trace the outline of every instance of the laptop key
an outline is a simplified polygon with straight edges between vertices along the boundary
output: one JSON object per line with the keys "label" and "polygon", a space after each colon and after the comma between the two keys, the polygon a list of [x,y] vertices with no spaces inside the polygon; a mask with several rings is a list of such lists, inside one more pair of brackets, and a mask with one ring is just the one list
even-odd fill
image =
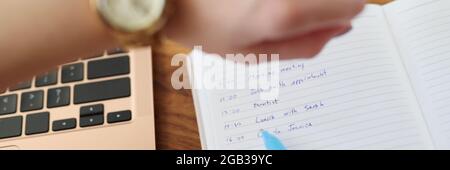
{"label": "laptop key", "polygon": [[46,86],[53,85],[57,84],[58,70],[54,70],[49,72],[48,72],[42,75],[37,76],[35,82],[36,87],[41,87]]}
{"label": "laptop key", "polygon": [[27,89],[31,88],[32,84],[32,82],[33,81],[30,80],[26,81],[20,82],[15,85],[14,86],[9,88],[10,91],[15,91],[20,90]]}
{"label": "laptop key", "polygon": [[90,61],[88,64],[88,79],[93,79],[106,77],[122,75],[129,74],[130,72],[130,68],[129,57],[127,56],[123,56],[125,57],[120,57],[104,59],[102,60]]}
{"label": "laptop key", "polygon": [[113,48],[108,50],[107,49],[107,54],[110,55],[118,54],[127,53],[127,51],[125,49],[121,48]]}
{"label": "laptop key", "polygon": [[32,92],[22,93],[21,98],[21,106],[20,111],[22,112],[26,112],[35,110],[39,110],[43,108],[43,97],[44,93],[41,89],[41,91],[36,91]]}
{"label": "laptop key", "polygon": [[99,115],[87,116],[80,117],[80,127],[87,127],[96,126],[104,124],[104,115],[102,114]]}
{"label": "laptop key", "polygon": [[84,67],[83,63],[76,63],[78,64],[67,65],[62,67],[62,83],[67,83],[79,81],[83,80],[84,76]]}
{"label": "laptop key", "polygon": [[72,129],[76,128],[76,120],[75,118],[71,118],[71,119],[58,120],[53,122],[52,126],[52,130],[55,131],[60,131]]}
{"label": "laptop key", "polygon": [[131,111],[128,110],[128,111],[113,112],[108,114],[107,117],[107,122],[111,124],[112,123],[117,123],[121,122],[130,121],[131,119]]}
{"label": "laptop key", "polygon": [[111,80],[99,82],[84,84],[74,86],[74,103],[77,104],[93,102],[119,98],[128,97],[131,95],[130,84],[130,78],[123,78],[121,79]]}
{"label": "laptop key", "polygon": [[95,115],[104,114],[104,108],[103,104],[100,104],[96,105],[81,107],[80,110],[80,115],[81,117],[86,116],[90,116]]}
{"label": "laptop key", "polygon": [[104,124],[104,106],[101,104],[97,105],[96,105],[81,107],[80,110],[80,127],[87,127],[100,125]]}
{"label": "laptop key", "polygon": [[1,96],[0,97],[0,115],[3,115],[16,113],[17,109],[17,95],[15,94],[11,94],[13,95]]}
{"label": "laptop key", "polygon": [[26,135],[31,135],[45,133],[49,132],[49,122],[50,118],[49,112],[42,112],[44,113],[39,113],[27,115],[26,118],[26,129],[25,131]]}
{"label": "laptop key", "polygon": [[66,106],[70,104],[70,87],[62,87],[60,88],[49,89],[48,91],[47,98],[47,107],[49,108],[53,108],[57,107]]}
{"label": "laptop key", "polygon": [[0,119],[0,139],[10,138],[13,137],[17,137],[22,135],[22,116],[15,116],[17,117],[12,117]]}

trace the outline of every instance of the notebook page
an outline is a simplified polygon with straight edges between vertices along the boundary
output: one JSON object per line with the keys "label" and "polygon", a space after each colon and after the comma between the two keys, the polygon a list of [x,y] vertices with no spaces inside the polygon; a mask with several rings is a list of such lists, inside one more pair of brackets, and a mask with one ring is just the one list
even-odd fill
{"label": "notebook page", "polygon": [[400,0],[385,7],[386,13],[402,54],[405,64],[417,93],[417,95],[437,146],[450,149],[450,1],[446,0]]}
{"label": "notebook page", "polygon": [[[277,135],[284,143],[288,149],[427,149],[432,147],[429,136],[412,91],[390,35],[381,8],[377,6],[368,6],[363,14],[354,21],[354,29],[348,34],[332,41],[319,56],[311,60],[299,59],[280,62],[280,95],[276,100],[266,101],[260,99],[258,89],[224,90],[215,90],[197,89],[193,90],[201,136],[204,149],[264,149],[263,142],[259,137],[260,130],[265,129]],[[201,65],[212,60],[224,62],[220,57],[192,55],[190,59],[192,69],[191,81],[198,83],[202,81],[198,75],[221,67]]]}

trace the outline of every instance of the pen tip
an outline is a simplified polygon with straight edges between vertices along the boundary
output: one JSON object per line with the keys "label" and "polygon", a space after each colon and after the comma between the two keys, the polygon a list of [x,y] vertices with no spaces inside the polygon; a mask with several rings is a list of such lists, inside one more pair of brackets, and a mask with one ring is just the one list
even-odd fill
{"label": "pen tip", "polygon": [[285,146],[284,146],[278,138],[267,131],[266,130],[262,130],[264,131],[261,131],[261,137],[263,138],[264,142],[265,145],[268,150],[286,150]]}

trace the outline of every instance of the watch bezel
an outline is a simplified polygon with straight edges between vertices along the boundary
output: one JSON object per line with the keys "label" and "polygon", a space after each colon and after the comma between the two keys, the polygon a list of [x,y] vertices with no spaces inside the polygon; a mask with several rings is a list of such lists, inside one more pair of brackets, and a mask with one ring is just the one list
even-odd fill
{"label": "watch bezel", "polygon": [[[108,24],[112,27],[119,31],[132,33],[150,29],[155,26],[159,25],[159,23],[163,17],[164,11],[167,4],[166,0],[105,0],[94,0],[96,9],[100,14],[103,19]],[[146,16],[138,15],[132,15],[138,13],[136,3],[133,3],[133,1],[145,1],[150,2],[149,7],[152,9],[144,9],[149,11]],[[120,10],[116,10],[118,5],[121,3],[127,3],[128,8],[124,8]],[[131,11],[130,7],[134,7],[134,11]],[[123,11],[127,9],[129,11]],[[115,5],[117,6],[110,6]]]}

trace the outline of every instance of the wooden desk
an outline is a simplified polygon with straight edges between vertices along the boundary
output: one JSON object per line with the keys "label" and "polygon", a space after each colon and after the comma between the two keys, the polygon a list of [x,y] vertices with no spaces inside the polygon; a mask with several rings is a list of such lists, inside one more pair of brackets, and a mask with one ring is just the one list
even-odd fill
{"label": "wooden desk", "polygon": [[[163,52],[154,56],[153,60],[155,105],[156,129],[156,139],[157,149],[184,149],[197,150],[201,148],[197,125],[194,107],[191,92],[188,90],[177,91],[172,88],[171,83],[171,75],[176,68],[171,67],[171,57],[175,54],[182,52],[188,52],[188,50],[176,45],[172,43],[167,43],[163,50]],[[369,0],[370,2],[377,3],[385,3],[391,0]]]}

